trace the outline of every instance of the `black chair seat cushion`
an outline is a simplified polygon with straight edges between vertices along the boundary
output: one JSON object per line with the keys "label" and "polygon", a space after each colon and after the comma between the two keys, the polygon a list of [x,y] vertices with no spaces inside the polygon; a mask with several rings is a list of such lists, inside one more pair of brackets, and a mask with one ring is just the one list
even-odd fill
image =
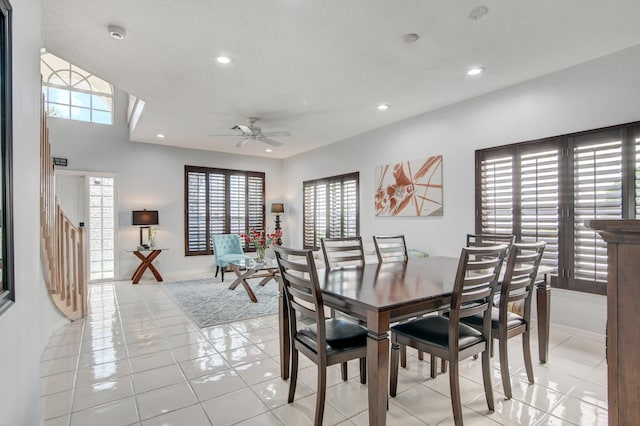
{"label": "black chair seat cushion", "polygon": [[[327,354],[342,350],[347,350],[356,348],[366,346],[367,329],[359,325],[344,319],[331,318],[325,321],[327,348]],[[314,325],[299,330],[296,336],[296,339],[317,353],[317,327],[315,323]]]}
{"label": "black chair seat cushion", "polygon": [[[392,331],[400,335],[410,337],[426,343],[433,346],[448,350],[449,346],[449,328],[450,320],[442,316],[430,316],[403,323],[392,327]],[[481,333],[477,330],[467,325],[459,323],[459,347],[461,350],[485,340]]]}
{"label": "black chair seat cushion", "polygon": [[[507,311],[507,329],[509,329],[525,324],[525,320],[520,316],[514,313]],[[471,316],[459,319],[464,323],[472,326],[481,328],[483,325],[483,316],[480,314],[476,314]],[[491,325],[492,329],[498,330],[499,322],[499,310],[496,308],[492,308],[492,323]]]}

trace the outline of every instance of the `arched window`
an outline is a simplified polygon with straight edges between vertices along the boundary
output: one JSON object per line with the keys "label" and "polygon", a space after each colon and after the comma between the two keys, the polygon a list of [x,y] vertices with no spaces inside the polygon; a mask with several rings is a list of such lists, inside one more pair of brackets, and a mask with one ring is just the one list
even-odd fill
{"label": "arched window", "polygon": [[43,92],[45,99],[45,108],[48,116],[111,125],[113,121],[113,89],[111,84],[84,70],[48,52],[44,52],[41,56],[41,72],[43,80]]}

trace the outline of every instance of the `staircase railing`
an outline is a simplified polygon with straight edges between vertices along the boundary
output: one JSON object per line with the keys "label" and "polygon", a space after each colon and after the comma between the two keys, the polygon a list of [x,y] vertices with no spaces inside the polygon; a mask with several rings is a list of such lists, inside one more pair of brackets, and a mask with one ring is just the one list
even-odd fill
{"label": "staircase railing", "polygon": [[84,236],[84,228],[74,226],[65,215],[55,197],[55,185],[54,166],[52,160],[45,113],[43,107],[41,123],[41,183],[40,206],[41,238],[41,256],[47,288],[50,296],[57,308],[72,321],[82,318],[86,315],[87,283]]}

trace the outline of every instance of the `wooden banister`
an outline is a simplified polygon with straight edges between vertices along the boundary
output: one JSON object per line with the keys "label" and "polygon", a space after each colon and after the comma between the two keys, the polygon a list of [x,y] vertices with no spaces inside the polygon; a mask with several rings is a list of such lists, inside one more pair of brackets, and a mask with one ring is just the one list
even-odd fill
{"label": "wooden banister", "polygon": [[82,318],[86,315],[87,283],[84,236],[84,228],[77,228],[67,217],[56,200],[55,193],[54,167],[52,160],[45,113],[43,106],[41,125],[41,182],[40,207],[41,237],[41,257],[47,289],[52,300],[58,309],[71,320],[76,320]]}

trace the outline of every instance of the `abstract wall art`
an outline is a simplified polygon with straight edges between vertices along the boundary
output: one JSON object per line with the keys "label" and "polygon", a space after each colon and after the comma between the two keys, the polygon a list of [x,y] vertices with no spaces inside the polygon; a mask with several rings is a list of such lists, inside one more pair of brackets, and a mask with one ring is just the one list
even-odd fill
{"label": "abstract wall art", "polygon": [[443,211],[442,157],[438,155],[424,159],[400,162],[376,167],[375,216],[399,216],[403,217],[410,216],[424,217],[429,216],[443,216]]}

